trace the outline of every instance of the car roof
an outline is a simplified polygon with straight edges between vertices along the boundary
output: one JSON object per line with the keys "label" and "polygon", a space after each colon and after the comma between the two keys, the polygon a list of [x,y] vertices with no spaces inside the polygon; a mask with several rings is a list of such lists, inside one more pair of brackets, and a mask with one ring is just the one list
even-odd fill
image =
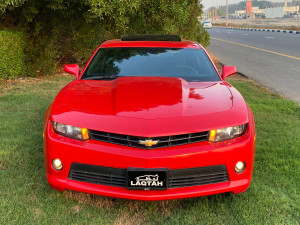
{"label": "car roof", "polygon": [[188,48],[201,49],[202,47],[201,45],[195,42],[186,40],[178,41],[121,41],[121,39],[116,39],[112,40],[106,41],[100,46],[103,48],[123,47],[153,47],[172,48]]}

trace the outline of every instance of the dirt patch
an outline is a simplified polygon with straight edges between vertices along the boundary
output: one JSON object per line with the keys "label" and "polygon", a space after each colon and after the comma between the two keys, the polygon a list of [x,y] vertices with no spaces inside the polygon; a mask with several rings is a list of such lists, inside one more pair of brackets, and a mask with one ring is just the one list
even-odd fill
{"label": "dirt patch", "polygon": [[114,225],[134,225],[143,224],[145,221],[146,216],[142,213],[137,213],[131,214],[130,212],[124,211],[120,213],[118,218],[115,220]]}
{"label": "dirt patch", "polygon": [[247,81],[245,80],[249,81],[250,79],[246,76],[240,73],[236,73],[234,76],[230,77],[231,79],[241,81]]}
{"label": "dirt patch", "polygon": [[117,219],[114,224],[141,224],[149,222],[145,219],[147,218],[151,218],[153,214],[153,213],[159,215],[170,215],[175,212],[173,211],[176,210],[180,210],[185,204],[186,200],[178,200],[158,201],[152,202],[125,200],[117,199],[116,204],[118,201],[120,209],[121,208],[126,208],[126,210],[121,211],[118,218]]}
{"label": "dirt patch", "polygon": [[[137,212],[141,212],[141,210],[151,207],[155,212],[163,214],[168,214],[174,208],[181,207],[183,200],[178,200],[160,201],[154,202],[140,201],[121,199],[117,198],[100,196],[86,193],[79,192],[68,190],[63,192],[66,198],[72,199],[76,201],[81,204],[85,204],[93,206],[104,209],[109,209],[112,207],[117,207],[126,206],[132,213]],[[74,208],[75,212],[77,209]]]}
{"label": "dirt patch", "polygon": [[147,218],[151,218],[152,214],[161,215],[171,215],[174,211],[179,210],[188,204],[189,200],[179,200],[157,201],[152,202],[146,201],[139,201],[123,199],[108,197],[99,196],[91,194],[83,193],[72,191],[63,191],[66,198],[74,200],[78,202],[76,206],[72,208],[72,212],[75,214],[79,213],[82,209],[82,206],[79,204],[100,208],[106,210],[118,210],[118,216],[113,224],[119,225],[120,224],[142,224],[147,223]]}
{"label": "dirt patch", "polygon": [[[1,83],[0,86],[0,96],[3,96],[8,94],[14,92],[14,93],[19,92],[21,93],[25,91],[28,86],[37,85],[44,85],[45,83],[45,89],[44,87],[43,91],[49,91],[56,90],[52,88],[50,90],[49,86],[52,85],[53,88],[53,86],[58,85],[62,87],[68,82],[72,81],[75,77],[66,73],[59,73],[54,75],[45,77],[46,76],[35,78],[28,77],[24,78],[21,78],[13,80],[7,80]],[[30,92],[41,91],[40,89],[32,88],[31,88]]]}
{"label": "dirt patch", "polygon": [[3,162],[3,161],[0,160],[0,170],[5,170],[6,168],[6,167]]}
{"label": "dirt patch", "polygon": [[33,212],[34,214],[34,220],[38,219],[41,214],[42,214],[42,210],[38,208],[34,208]]}
{"label": "dirt patch", "polygon": [[76,205],[75,207],[73,207],[74,214],[75,212],[76,214],[80,212],[81,209],[80,206]]}
{"label": "dirt patch", "polygon": [[[72,191],[66,190],[68,191],[64,191],[64,196],[65,194],[66,198],[72,199],[78,201],[78,203],[91,205],[96,207],[104,209],[108,209],[113,206],[115,205],[115,199],[113,198],[98,196],[86,193],[84,193]],[[74,209],[75,212],[78,209]]]}
{"label": "dirt patch", "polygon": [[[219,60],[213,53],[209,52],[209,54],[215,65],[220,74],[222,74],[222,70],[223,64],[220,63]],[[235,75],[230,77],[230,79],[239,80],[239,81],[244,80],[251,80],[248,77],[240,73],[236,73]]]}
{"label": "dirt patch", "polygon": [[222,70],[222,66],[219,61],[218,57],[213,54],[212,52],[208,51],[210,57],[214,63],[217,68],[218,71],[221,75]]}
{"label": "dirt patch", "polygon": [[25,84],[40,83],[45,81],[50,81],[57,78],[58,77],[64,77],[62,76],[68,77],[72,77],[74,76],[64,72],[61,72],[53,75],[49,76],[32,77],[22,77],[11,80],[3,80],[0,86],[4,88],[10,85],[21,84]]}

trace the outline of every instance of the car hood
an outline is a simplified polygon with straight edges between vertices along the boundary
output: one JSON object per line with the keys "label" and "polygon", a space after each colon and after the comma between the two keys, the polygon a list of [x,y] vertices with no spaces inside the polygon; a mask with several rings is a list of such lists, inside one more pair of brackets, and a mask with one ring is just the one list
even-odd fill
{"label": "car hood", "polygon": [[222,82],[188,82],[180,78],[156,77],[121,77],[111,81],[87,80],[79,80],[72,83],[67,89],[66,98],[67,106],[75,110],[100,115],[107,115],[124,117],[147,119],[159,119],[208,114],[220,112],[229,110],[232,106],[232,94],[226,85]]}

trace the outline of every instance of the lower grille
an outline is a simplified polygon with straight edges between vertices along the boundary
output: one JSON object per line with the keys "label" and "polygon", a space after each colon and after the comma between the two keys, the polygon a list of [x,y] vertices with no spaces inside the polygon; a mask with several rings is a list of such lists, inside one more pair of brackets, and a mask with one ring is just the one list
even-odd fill
{"label": "lower grille", "polygon": [[126,170],[122,169],[106,167],[95,166],[91,165],[72,163],[69,174],[69,179],[85,182],[111,186],[115,186],[124,187],[126,186]]}
{"label": "lower grille", "polygon": [[[197,186],[218,183],[225,182],[229,181],[227,170],[225,165],[216,165],[218,166],[201,167],[195,168],[181,169],[169,170],[169,177],[168,188],[177,188],[184,187]],[[105,185],[111,186],[126,187],[126,169],[113,168],[96,166],[84,164],[72,163],[69,174],[69,179],[84,182]]]}
{"label": "lower grille", "polygon": [[229,180],[226,168],[224,165],[220,165],[216,166],[202,167],[194,168],[182,169],[174,170],[170,170],[169,177],[169,188],[177,188],[182,187],[197,186],[217,183],[226,182]]}
{"label": "lower grille", "polygon": [[[154,149],[174,146],[187,144],[205,141],[209,140],[208,139],[209,133],[208,131],[195,133],[186,134],[169,136],[153,137],[144,137],[134,136],[119,134],[90,130],[89,132],[90,138],[95,140],[121,145],[128,146],[136,148],[149,149]],[[153,141],[157,141],[157,143],[151,146],[145,146],[139,142],[151,139]]]}

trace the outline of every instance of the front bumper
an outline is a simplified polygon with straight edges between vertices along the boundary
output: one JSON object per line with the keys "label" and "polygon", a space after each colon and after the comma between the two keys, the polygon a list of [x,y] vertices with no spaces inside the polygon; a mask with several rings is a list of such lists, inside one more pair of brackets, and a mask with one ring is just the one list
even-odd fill
{"label": "front bumper", "polygon": [[[52,188],[62,191],[66,189],[107,196],[140,200],[161,200],[193,197],[228,192],[239,193],[245,191],[249,186],[251,181],[254,161],[255,141],[255,134],[254,127],[248,126],[247,133],[238,138],[219,143],[202,142],[185,145],[171,147],[151,150],[138,149],[129,147],[91,140],[85,142],[71,139],[61,136],[53,132],[50,123],[48,123],[44,139],[44,146],[46,174],[49,183]],[[72,163],[76,163],[115,168],[125,169],[129,167],[142,168],[167,168],[171,170],[180,169],[204,167],[219,165],[225,165],[228,173],[229,181],[225,182],[196,186],[175,188],[170,188],[166,190],[129,190],[124,187],[109,186],[105,185],[83,182],[69,179],[69,173]],[[235,164],[239,161],[246,162],[246,167],[245,171],[239,174],[234,171]],[[63,169],[59,171],[54,170],[51,164],[52,160],[58,158],[63,162]]]}

